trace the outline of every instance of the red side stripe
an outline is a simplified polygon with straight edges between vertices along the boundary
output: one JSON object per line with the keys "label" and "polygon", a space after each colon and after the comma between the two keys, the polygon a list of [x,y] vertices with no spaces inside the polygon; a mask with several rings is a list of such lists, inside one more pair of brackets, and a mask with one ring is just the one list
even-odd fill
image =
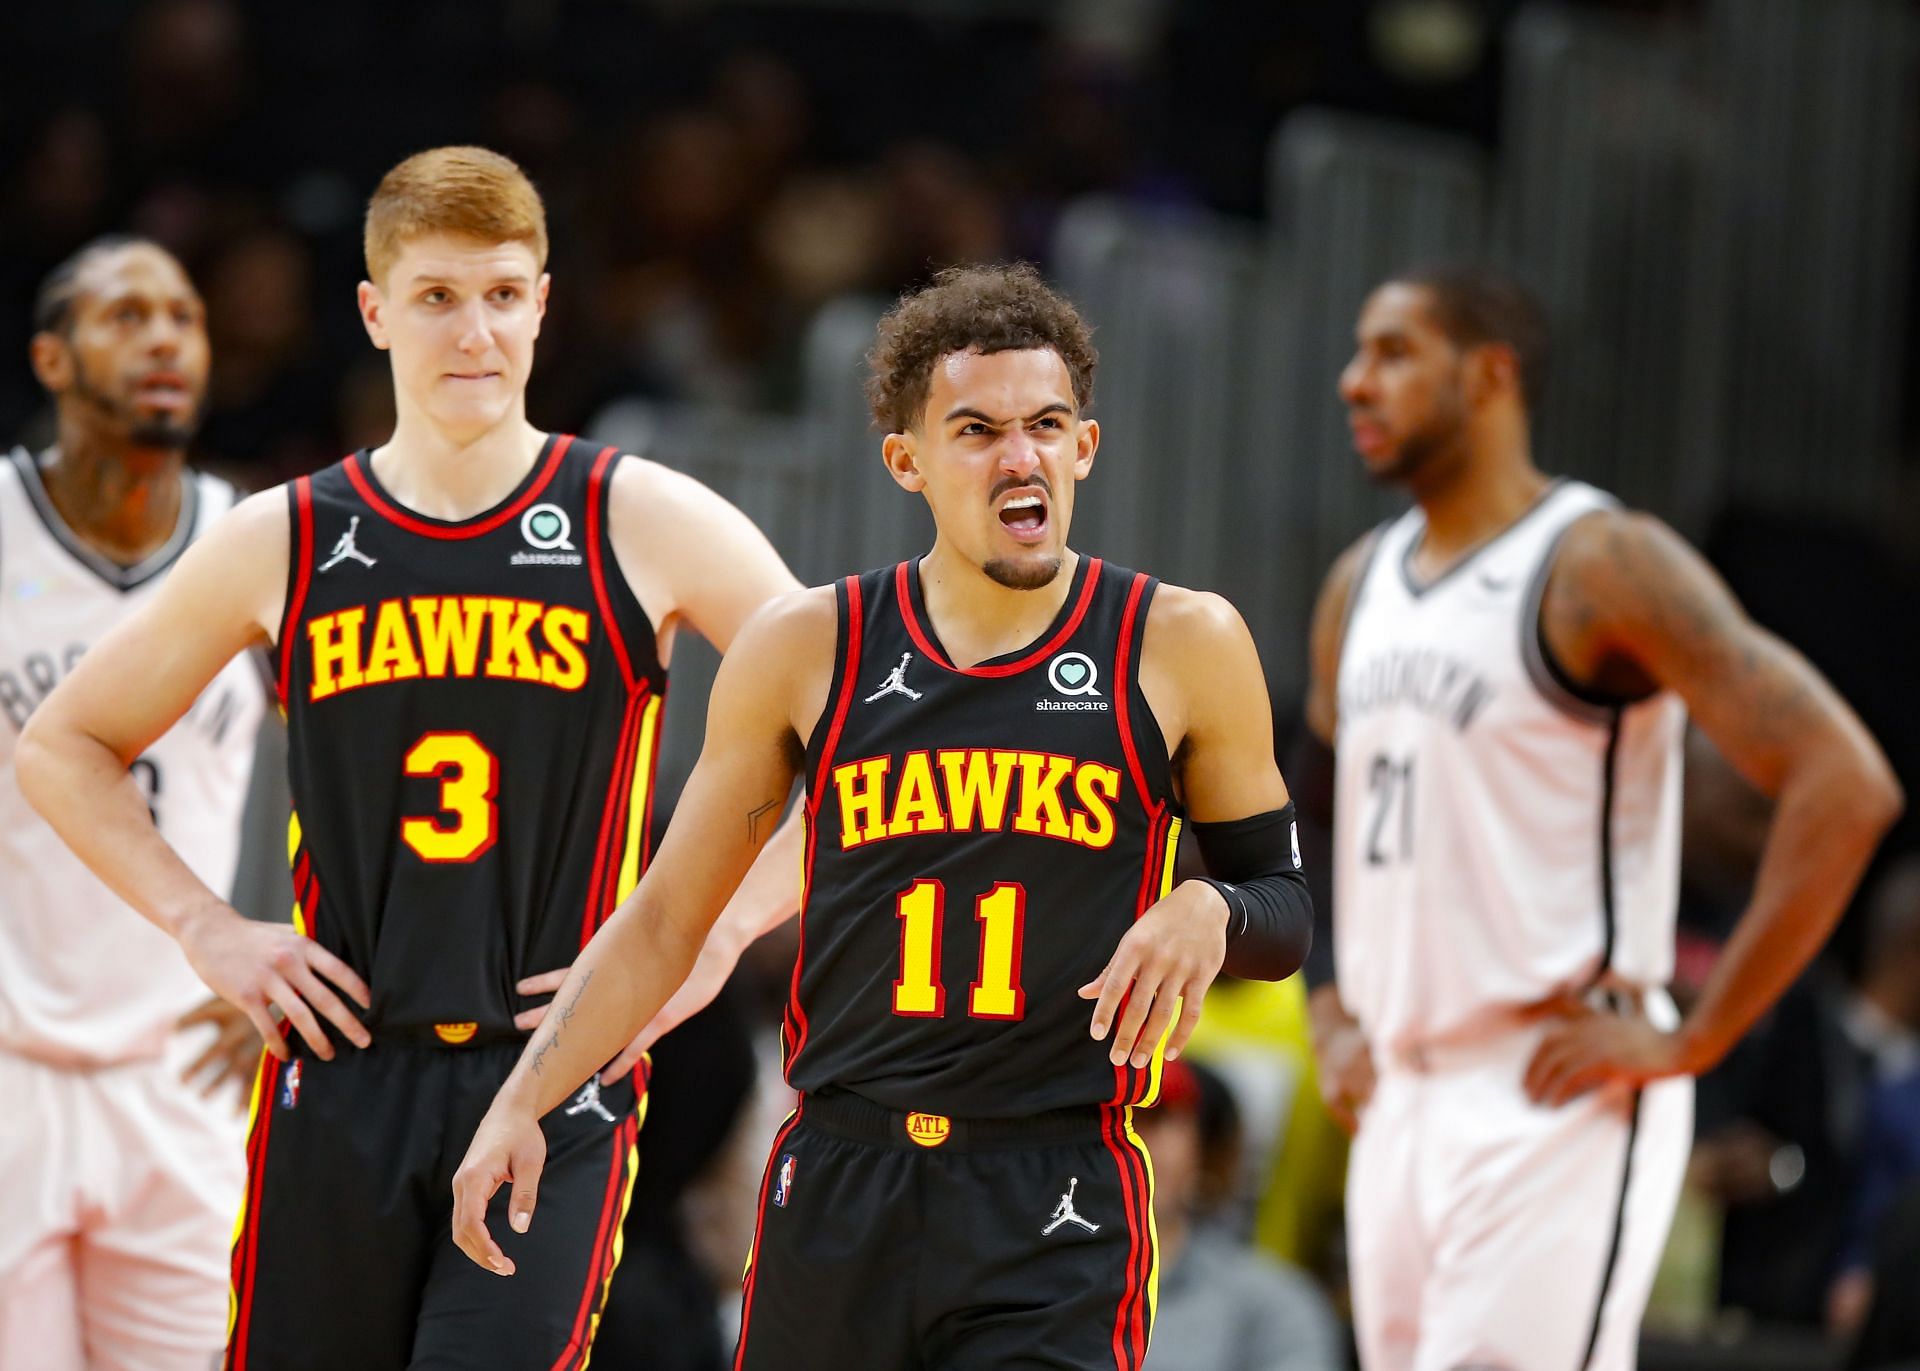
{"label": "red side stripe", "polygon": [[629,1114],[615,1133],[608,1185],[583,1295],[568,1343],[552,1366],[551,1371],[562,1371],[588,1348],[589,1340],[588,1329],[597,1291],[610,1272],[619,1219],[619,1212],[627,1159],[637,1135],[637,1117]]}
{"label": "red side stripe", "polygon": [[1125,1159],[1125,1150],[1118,1140],[1119,1114],[1117,1109],[1107,1109],[1102,1122],[1102,1139],[1115,1161],[1123,1195],[1123,1214],[1128,1230],[1129,1244],[1122,1295],[1117,1305],[1112,1345],[1117,1371],[1136,1371],[1137,1363],[1130,1355],[1130,1308],[1134,1292],[1140,1281],[1143,1227],[1137,1220],[1137,1201],[1132,1171]]}
{"label": "red side stripe", "polygon": [[1152,1234],[1149,1224],[1150,1188],[1144,1159],[1129,1139],[1121,1136],[1118,1140],[1122,1152],[1132,1168],[1137,1188],[1137,1215],[1135,1232],[1140,1250],[1140,1262],[1132,1293],[1132,1310],[1130,1320],[1130,1337],[1134,1368],[1143,1365],[1147,1353],[1149,1334],[1149,1285],[1153,1261]]}
{"label": "red side stripe", "polygon": [[947,670],[973,677],[998,678],[1017,674],[1050,656],[1062,646],[1079,627],[1089,608],[1100,577],[1103,559],[1092,558],[1074,610],[1066,623],[1045,643],[1015,662],[963,668],[955,667],[931,640],[920,623],[911,601],[908,562],[897,564],[895,575],[896,599],[910,635],[926,657]]}
{"label": "red side stripe", "polygon": [[244,1280],[240,1282],[232,1349],[232,1371],[245,1371],[249,1349],[250,1322],[257,1271],[257,1253],[261,1216],[261,1203],[271,1122],[277,1107],[277,1089],[283,1063],[269,1054],[263,1061],[264,1078],[260,1094],[259,1114],[256,1119],[258,1137],[250,1156],[250,1180],[247,1225],[235,1250],[235,1275],[241,1270],[240,1252],[244,1245]]}
{"label": "red side stripe", "polygon": [[574,440],[568,435],[560,435],[555,438],[542,470],[530,486],[508,506],[481,520],[449,526],[429,523],[389,502],[374,487],[363,470],[357,453],[349,456],[344,463],[346,475],[362,498],[378,514],[407,531],[423,536],[447,540],[469,539],[489,533],[516,517],[537,499],[558,471],[562,457]]}
{"label": "red side stripe", "polygon": [[1122,746],[1130,774],[1143,806],[1151,816],[1158,813],[1166,807],[1149,793],[1135,743],[1130,710],[1130,677],[1131,647],[1138,609],[1148,580],[1144,573],[1136,573],[1123,614],[1113,675],[1114,709]]}
{"label": "red side stripe", "polygon": [[808,1020],[801,1004],[800,989],[805,956],[806,912],[811,890],[818,838],[818,812],[826,793],[833,760],[859,675],[864,624],[863,604],[859,577],[849,575],[846,580],[848,631],[845,663],[841,663],[841,688],[815,774],[810,781],[806,798],[806,826],[807,842],[803,875],[803,896],[798,921],[796,955],[791,980],[787,1015],[788,1031],[784,1068],[790,1073],[808,1034]]}
{"label": "red side stripe", "polygon": [[302,477],[294,482],[296,522],[291,541],[290,555],[297,569],[295,587],[283,614],[280,626],[278,689],[282,708],[288,707],[290,697],[293,641],[297,634],[310,582],[313,559],[313,522],[310,478]]}
{"label": "red side stripe", "polygon": [[588,894],[583,912],[580,945],[584,948],[590,940],[600,920],[604,870],[607,863],[612,822],[621,800],[620,783],[632,750],[632,738],[645,700],[645,691],[630,695],[616,746],[615,763],[607,797],[602,809],[602,822],[595,849],[595,858],[587,888]]}
{"label": "red side stripe", "polygon": [[733,1365],[734,1371],[741,1371],[744,1364],[753,1300],[762,1254],[762,1238],[767,1206],[778,1157],[787,1139],[799,1123],[805,1107],[803,1096],[794,1115],[777,1134],[771,1147],[760,1193],[749,1268],[744,1291],[739,1337]]}
{"label": "red side stripe", "polygon": [[587,562],[602,621],[629,690],[635,688],[636,682],[627,647],[612,609],[602,557],[600,526],[605,496],[602,489],[613,461],[620,455],[617,448],[610,446],[599,452],[589,478],[586,518]]}
{"label": "red side stripe", "polygon": [[621,753],[616,762],[611,823],[609,827],[604,880],[596,898],[595,928],[604,922],[616,905],[630,819],[633,779],[637,764],[637,739],[643,724],[645,701],[629,705],[632,711],[631,731],[623,740]]}

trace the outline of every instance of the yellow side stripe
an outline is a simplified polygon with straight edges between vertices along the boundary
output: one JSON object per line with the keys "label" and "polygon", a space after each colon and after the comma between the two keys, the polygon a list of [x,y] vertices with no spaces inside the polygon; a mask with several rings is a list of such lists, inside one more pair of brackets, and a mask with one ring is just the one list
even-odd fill
{"label": "yellow side stripe", "polygon": [[[597,1304],[589,1322],[586,1351],[580,1364],[580,1371],[586,1371],[591,1359],[594,1339],[607,1301],[611,1281],[623,1254],[624,1238],[624,1225],[638,1171],[637,1143],[629,1146],[626,1163],[626,1182],[614,1228],[612,1258],[602,1285]],[[641,1107],[644,1114],[644,1096]]]}
{"label": "yellow side stripe", "polygon": [[[1174,1014],[1155,1046],[1149,1066],[1149,1086],[1140,1102],[1141,1106],[1151,1106],[1156,1102],[1160,1091],[1167,1041],[1178,1021],[1181,1005],[1176,1001]],[[1174,883],[1175,859],[1182,830],[1182,820],[1176,817],[1170,821],[1166,842],[1160,883],[1156,899],[1163,899],[1171,892]]]}
{"label": "yellow side stripe", "polygon": [[[250,1145],[257,1127],[267,1069],[268,1055],[263,1048],[250,1097],[246,1137]],[[247,1219],[251,1192],[251,1168],[249,1168],[248,1183],[243,1189],[229,1244],[229,1250],[237,1247]],[[228,1297],[227,1341],[230,1346],[237,1323],[238,1293],[230,1275]]]}
{"label": "yellow side stripe", "polygon": [[1151,1255],[1148,1282],[1148,1310],[1147,1331],[1150,1339],[1153,1323],[1157,1316],[1158,1290],[1160,1271],[1160,1250],[1153,1204],[1155,1180],[1150,1151],[1133,1128],[1133,1107],[1128,1107],[1123,1114],[1123,1128],[1128,1141],[1141,1157],[1145,1168],[1147,1187],[1145,1209],[1147,1214]]}
{"label": "yellow side stripe", "polygon": [[647,802],[653,779],[653,757],[658,719],[662,701],[660,696],[652,695],[644,706],[630,796],[628,830],[616,893],[616,904],[625,900],[637,884],[640,876],[640,861],[647,815]]}

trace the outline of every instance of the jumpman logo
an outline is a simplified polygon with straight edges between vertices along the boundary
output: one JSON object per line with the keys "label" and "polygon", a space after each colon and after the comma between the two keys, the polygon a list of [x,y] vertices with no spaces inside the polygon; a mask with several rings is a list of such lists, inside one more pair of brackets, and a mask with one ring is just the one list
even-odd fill
{"label": "jumpman logo", "polygon": [[599,1082],[597,1078],[589,1078],[571,1105],[563,1111],[570,1117],[587,1112],[592,1112],[608,1123],[617,1123],[616,1117],[601,1103]]}
{"label": "jumpman logo", "polygon": [[355,536],[360,516],[355,515],[351,518],[348,530],[344,532],[334,546],[329,559],[320,566],[319,570],[324,573],[342,561],[349,559],[355,560],[369,567],[375,566],[376,559],[361,552],[355,544]]}
{"label": "jumpman logo", "polygon": [[1048,1223],[1042,1230],[1043,1237],[1049,1235],[1068,1222],[1077,1224],[1090,1233],[1096,1233],[1101,1225],[1086,1220],[1074,1210],[1073,1198],[1077,1185],[1077,1176],[1070,1179],[1069,1189],[1061,1197]]}
{"label": "jumpman logo", "polygon": [[903,654],[899,664],[892,670],[875,693],[866,698],[865,703],[872,703],[889,694],[901,694],[913,700],[922,699],[922,693],[907,686],[904,680],[904,674],[912,656],[911,652]]}

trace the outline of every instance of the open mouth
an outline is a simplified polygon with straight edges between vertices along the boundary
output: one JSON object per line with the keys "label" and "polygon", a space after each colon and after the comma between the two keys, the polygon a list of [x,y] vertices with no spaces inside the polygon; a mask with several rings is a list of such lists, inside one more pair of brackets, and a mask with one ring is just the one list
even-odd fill
{"label": "open mouth", "polygon": [[168,408],[181,408],[191,403],[192,397],[184,377],[176,373],[164,372],[149,374],[137,383],[134,390],[134,397],[137,403],[148,406]]}
{"label": "open mouth", "polygon": [[1049,522],[1048,510],[1044,498],[1036,493],[1019,494],[1005,501],[998,510],[998,517],[1003,526],[1023,541],[1037,541],[1045,535]]}

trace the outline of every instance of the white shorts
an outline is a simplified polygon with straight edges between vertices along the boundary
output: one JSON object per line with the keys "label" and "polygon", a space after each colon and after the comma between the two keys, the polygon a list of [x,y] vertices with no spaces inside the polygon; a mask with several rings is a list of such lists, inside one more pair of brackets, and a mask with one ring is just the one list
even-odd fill
{"label": "white shorts", "polygon": [[0,1371],[205,1371],[216,1364],[226,1340],[229,1247],[245,1177],[245,1121],[228,1091],[208,1102],[178,1081],[178,1073],[204,1038],[175,1036],[165,1060],[89,1071],[63,1069],[0,1051],[0,1095],[7,1121],[0,1131]]}
{"label": "white shorts", "polygon": [[1559,1109],[1534,1106],[1522,1091],[1523,1072],[1544,1030],[1535,1026],[1427,1056],[1423,1069],[1384,1061],[1352,1150],[1347,1187],[1347,1222],[1355,1328],[1363,1371],[1631,1371],[1636,1362],[1639,1325],[1671,1223],[1691,1144],[1693,1087],[1690,1077],[1657,1081],[1638,1094],[1590,1093]]}

